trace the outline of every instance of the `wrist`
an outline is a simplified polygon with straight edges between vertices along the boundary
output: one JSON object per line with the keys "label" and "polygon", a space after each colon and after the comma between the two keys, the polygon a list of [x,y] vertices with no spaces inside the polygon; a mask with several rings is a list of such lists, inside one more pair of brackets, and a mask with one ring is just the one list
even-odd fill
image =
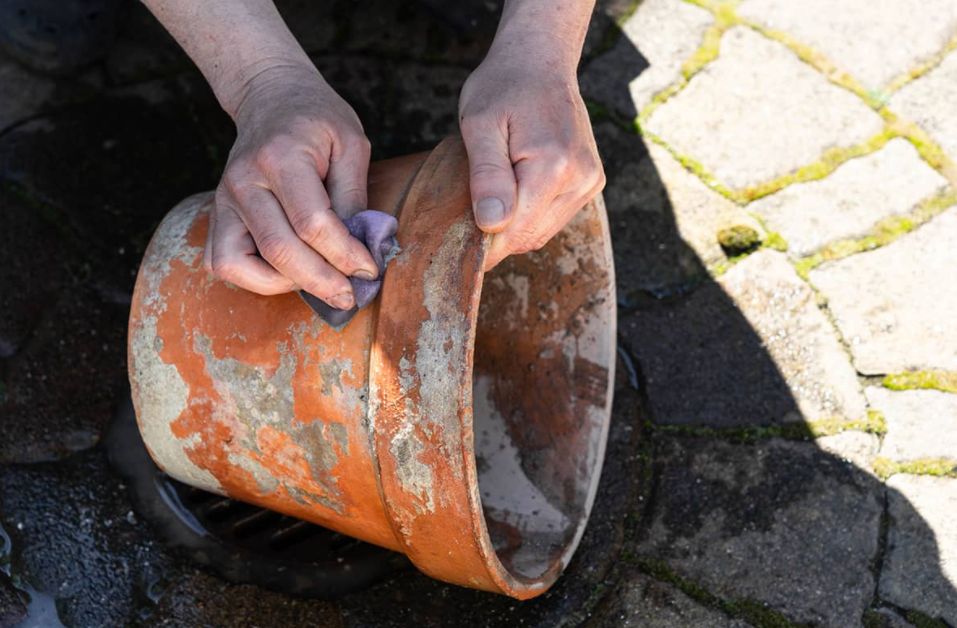
{"label": "wrist", "polygon": [[520,64],[537,72],[546,72],[563,78],[575,77],[588,24],[595,0],[507,0],[497,32],[486,58],[505,63]]}
{"label": "wrist", "polygon": [[328,87],[318,70],[311,63],[294,60],[269,60],[243,68],[242,75],[233,80],[234,89],[220,98],[220,103],[236,124],[255,116],[257,112],[272,106],[286,106],[302,98],[314,100],[316,93]]}

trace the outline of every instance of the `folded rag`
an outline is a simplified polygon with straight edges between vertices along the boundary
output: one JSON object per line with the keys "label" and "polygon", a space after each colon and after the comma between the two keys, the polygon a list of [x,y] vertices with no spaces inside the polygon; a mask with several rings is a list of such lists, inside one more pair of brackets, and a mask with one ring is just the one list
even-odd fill
{"label": "folded rag", "polygon": [[374,280],[366,280],[355,277],[350,277],[355,299],[355,306],[348,310],[336,309],[314,296],[304,291],[300,291],[300,295],[320,317],[335,328],[340,329],[352,318],[357,311],[374,300],[380,290],[386,265],[400,251],[395,235],[398,224],[394,216],[375,210],[364,210],[343,221],[351,235],[363,242],[370,252],[379,270],[378,278]]}

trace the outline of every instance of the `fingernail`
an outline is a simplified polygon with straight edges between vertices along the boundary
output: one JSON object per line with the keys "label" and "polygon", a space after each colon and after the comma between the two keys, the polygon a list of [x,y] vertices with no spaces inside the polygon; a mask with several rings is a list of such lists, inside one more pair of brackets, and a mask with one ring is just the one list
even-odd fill
{"label": "fingernail", "polygon": [[375,279],[375,275],[367,270],[359,270],[354,273],[354,276],[364,280],[371,281]]}
{"label": "fingernail", "polygon": [[330,303],[337,309],[346,310],[351,309],[355,304],[353,295],[350,293],[344,293],[335,296],[330,299]]}
{"label": "fingernail", "polygon": [[475,207],[475,211],[477,222],[481,225],[494,225],[502,221],[505,217],[506,208],[504,204],[500,199],[493,197],[487,197],[480,200]]}

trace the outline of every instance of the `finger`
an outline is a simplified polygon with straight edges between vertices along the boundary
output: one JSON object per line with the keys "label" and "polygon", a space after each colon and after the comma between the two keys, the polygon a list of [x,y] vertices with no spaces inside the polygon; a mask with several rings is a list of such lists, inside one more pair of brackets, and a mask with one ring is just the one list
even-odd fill
{"label": "finger", "polygon": [[491,242],[486,258],[485,269],[489,270],[510,255],[525,253],[541,248],[556,233],[561,229],[575,210],[569,208],[582,194],[569,192],[559,194],[560,180],[551,166],[540,160],[522,160],[516,164],[515,170],[518,181],[518,190],[515,215],[506,230],[496,235]]}
{"label": "finger", "polygon": [[367,183],[370,155],[369,141],[362,135],[355,139],[338,142],[332,147],[326,185],[334,213],[343,218],[347,218],[358,212],[368,208],[367,191]]}
{"label": "finger", "polygon": [[374,279],[378,274],[378,268],[367,248],[358,240],[352,236],[342,221],[332,210],[331,203],[314,164],[311,159],[305,158],[287,160],[280,169],[267,176],[271,187],[285,214],[288,223],[299,239],[320,255],[340,273],[346,276],[357,276],[364,279]]}
{"label": "finger", "polygon": [[[230,209],[223,208],[217,200],[218,207],[210,211],[211,225],[207,247],[210,269],[216,277],[242,288],[263,295],[282,294],[296,289],[296,284],[275,270],[259,256],[254,242],[242,220]],[[221,218],[216,218],[216,214],[222,214]]]}
{"label": "finger", "polygon": [[304,290],[338,309],[351,309],[355,303],[351,285],[348,279],[301,239],[292,228],[278,201],[269,190],[254,185],[243,190],[243,197],[237,198],[241,207],[240,216],[248,229],[260,254],[271,266]]}
{"label": "finger", "polygon": [[469,161],[470,177],[469,184],[474,215],[479,228],[490,233],[498,233],[504,230],[513,216],[516,198],[516,177],[509,153],[507,121],[503,119],[491,122],[484,118],[463,118],[460,126]]}

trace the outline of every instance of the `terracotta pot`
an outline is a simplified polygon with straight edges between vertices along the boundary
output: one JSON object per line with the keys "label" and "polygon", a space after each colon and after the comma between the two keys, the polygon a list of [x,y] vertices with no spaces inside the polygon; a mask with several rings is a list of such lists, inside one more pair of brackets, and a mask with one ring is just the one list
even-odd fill
{"label": "terracotta pot", "polygon": [[201,257],[212,194],[192,196],[170,212],[153,237],[137,278],[129,330],[130,379],[140,430],[153,459],[166,472],[185,483],[304,519],[406,554],[425,573],[448,582],[522,598],[540,595],[556,580],[579,542],[595,495],[607,437],[615,359],[614,279],[606,216],[600,199],[591,202],[561,234],[539,252],[510,259],[486,275],[481,269],[489,239],[474,226],[467,185],[467,161],[460,139],[450,138],[431,152],[372,164],[369,206],[398,214],[401,252],[388,268],[380,296],[340,331],[327,327],[296,294],[262,297],[214,280],[204,271]]}

